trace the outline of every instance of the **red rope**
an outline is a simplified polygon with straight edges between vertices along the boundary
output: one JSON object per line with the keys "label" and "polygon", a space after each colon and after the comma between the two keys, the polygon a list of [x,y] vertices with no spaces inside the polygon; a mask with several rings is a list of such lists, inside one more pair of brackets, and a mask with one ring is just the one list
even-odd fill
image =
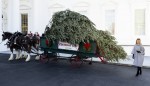
{"label": "red rope", "polygon": [[96,54],[97,58],[98,56],[99,58],[100,59],[102,63],[106,63],[106,62],[103,57],[99,56],[101,55]]}

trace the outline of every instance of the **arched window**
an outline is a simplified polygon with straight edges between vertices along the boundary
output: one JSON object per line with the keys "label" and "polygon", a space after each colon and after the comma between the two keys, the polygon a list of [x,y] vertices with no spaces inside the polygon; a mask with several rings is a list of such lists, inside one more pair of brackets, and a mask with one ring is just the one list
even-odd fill
{"label": "arched window", "polygon": [[140,2],[136,2],[132,4],[131,3],[132,13],[132,26],[134,29],[134,34],[138,36],[142,36],[143,34],[143,37],[146,33],[146,28],[147,26],[145,25],[148,25],[147,21],[146,23],[147,19],[146,17],[150,15],[147,15],[147,5],[146,7],[147,4],[143,2],[139,3]]}
{"label": "arched window", "polygon": [[105,3],[104,3],[102,7],[104,15],[105,20],[104,18],[105,25],[104,25],[106,30],[109,31],[113,36],[115,33],[116,19],[116,13],[117,3],[113,2],[107,2]]}
{"label": "arched window", "polygon": [[134,12],[135,18],[134,22],[135,20],[135,35],[145,35],[145,9],[135,9],[135,14]]}
{"label": "arched window", "polygon": [[60,4],[57,3],[52,5],[48,8],[51,16],[56,12],[64,10],[64,6]]}
{"label": "arched window", "polygon": [[88,14],[89,4],[85,2],[82,2],[75,4],[74,9],[75,11],[87,16]]}
{"label": "arched window", "polygon": [[27,3],[22,3],[21,2],[20,7],[21,21],[21,32],[26,33],[28,32],[29,24],[29,14],[31,7],[27,5],[29,4]]}

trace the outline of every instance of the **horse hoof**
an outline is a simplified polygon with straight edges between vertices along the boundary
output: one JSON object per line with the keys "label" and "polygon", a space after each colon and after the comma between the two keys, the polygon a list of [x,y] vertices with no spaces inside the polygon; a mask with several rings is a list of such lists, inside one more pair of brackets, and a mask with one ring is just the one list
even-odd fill
{"label": "horse hoof", "polygon": [[20,60],[22,57],[22,55],[20,55],[19,58]]}
{"label": "horse hoof", "polygon": [[27,57],[27,55],[24,55],[20,58],[26,59]]}
{"label": "horse hoof", "polygon": [[16,60],[21,59],[18,57],[16,57]]}
{"label": "horse hoof", "polygon": [[13,54],[11,54],[9,59],[7,60],[9,61],[14,60]]}
{"label": "horse hoof", "polygon": [[29,62],[30,60],[30,58],[28,58],[24,61]]}
{"label": "horse hoof", "polygon": [[29,62],[31,60],[26,60],[26,62]]}
{"label": "horse hoof", "polygon": [[40,60],[40,56],[36,56],[35,60]]}
{"label": "horse hoof", "polygon": [[15,60],[13,58],[9,58],[8,61],[10,61]]}
{"label": "horse hoof", "polygon": [[24,61],[29,62],[30,60],[30,58],[28,58]]}

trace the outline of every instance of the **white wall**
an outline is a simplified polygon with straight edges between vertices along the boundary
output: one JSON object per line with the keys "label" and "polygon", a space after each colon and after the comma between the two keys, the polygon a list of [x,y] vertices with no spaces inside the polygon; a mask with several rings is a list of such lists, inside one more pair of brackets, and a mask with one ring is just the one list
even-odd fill
{"label": "white wall", "polygon": [[20,22],[21,22],[20,18],[19,5],[19,0],[8,0],[8,16],[7,14],[8,18],[8,26],[7,31],[16,32],[17,31],[21,31],[20,27],[21,28]]}
{"label": "white wall", "polygon": [[[34,6],[33,10],[34,8],[34,17],[35,15],[34,20],[35,18],[34,23],[34,32],[38,32],[41,33],[39,34],[44,33],[45,28],[48,23],[48,22],[50,19],[49,15],[48,14],[48,4],[46,0],[33,0],[35,1]],[[44,4],[41,4],[42,3]]]}
{"label": "white wall", "polygon": [[[27,11],[28,14],[29,12],[29,30],[27,31],[38,32],[41,34],[44,33],[45,28],[52,16],[53,12],[61,10],[69,9],[75,11],[82,11],[87,10],[87,12],[85,15],[89,17],[96,25],[97,29],[105,30],[105,10],[108,9],[115,9],[116,14],[115,19],[115,24],[116,22],[115,29],[115,34],[116,40],[117,40],[119,45],[134,45],[135,43],[136,38],[140,37],[143,45],[150,45],[150,23],[149,25],[150,19],[150,0],[148,3],[148,0],[31,0],[33,1],[29,0],[26,1],[32,3],[26,5],[30,8]],[[136,36],[134,33],[134,10],[137,8],[145,8],[146,10],[146,35],[142,36]],[[10,27],[15,26],[13,22],[15,18],[13,19],[9,18],[9,23],[8,27]],[[11,15],[12,11],[11,10],[13,9],[9,9],[8,12],[10,12],[8,17],[12,17]],[[147,48],[148,46],[146,48],[146,55],[150,55],[148,52],[149,52],[149,48]],[[125,47],[125,50],[129,53],[131,49],[130,49],[127,47]],[[23,2],[19,4],[25,4],[27,3]],[[20,13],[24,12],[23,11],[22,9]],[[14,1],[12,0],[8,0],[12,2]],[[16,6],[12,7],[16,9]],[[19,5],[17,4],[16,4],[17,6]],[[21,29],[19,28],[18,28],[19,30]]]}
{"label": "white wall", "polygon": [[[33,5],[32,4],[33,1],[30,1],[30,2],[26,0],[20,0],[20,6],[19,6],[20,8],[19,9],[20,9],[20,15],[22,14],[28,14],[28,30],[30,31],[30,30],[32,30],[33,27],[32,21],[33,22],[33,11],[32,11]],[[21,22],[20,22],[20,25],[21,25]],[[20,30],[21,30],[21,27]],[[21,16],[20,17],[21,17]],[[21,19],[21,18],[20,18]]]}
{"label": "white wall", "polygon": [[[2,34],[2,0],[0,0],[0,35]],[[3,37],[0,36],[0,41],[1,43],[1,38]]]}
{"label": "white wall", "polygon": [[[133,48],[133,46],[122,46],[128,55],[131,55],[131,52]],[[149,54],[150,50],[150,46],[144,46],[145,50],[145,56],[150,56],[150,52]]]}
{"label": "white wall", "polygon": [[[4,46],[5,42],[2,42],[2,33],[4,32],[2,31],[2,0],[0,0],[0,51],[4,51],[7,50],[6,46]],[[1,42],[2,42],[2,43]]]}
{"label": "white wall", "polygon": [[[145,46],[146,50],[146,55],[149,56],[150,56],[150,52],[149,54],[150,49],[150,23],[149,25],[150,19],[150,2],[147,2],[147,0],[91,0],[93,1],[87,0],[71,0],[73,1],[67,0],[63,0],[63,2],[59,0],[53,1],[55,0],[51,0],[50,3],[50,5],[57,4],[59,4],[63,6],[64,8],[76,11],[76,9],[74,9],[74,6],[81,3],[86,3],[89,5],[87,11],[88,9],[87,16],[97,25],[95,26],[99,29],[105,30],[105,17],[104,13],[105,9],[115,9],[116,11],[116,23],[115,34],[116,40],[117,40],[119,45],[130,45],[128,46],[123,46],[125,50],[129,55],[133,46],[130,46],[135,44],[136,37],[137,38],[141,38],[142,42],[143,45],[147,45]],[[146,20],[146,35],[142,36],[138,36],[134,34],[134,12],[136,8],[140,9],[145,8],[146,10],[146,16],[145,14]],[[147,46],[148,44],[149,46]]]}
{"label": "white wall", "polygon": [[[0,0],[0,35],[2,32],[2,0]],[[0,37],[1,39],[1,35]]]}

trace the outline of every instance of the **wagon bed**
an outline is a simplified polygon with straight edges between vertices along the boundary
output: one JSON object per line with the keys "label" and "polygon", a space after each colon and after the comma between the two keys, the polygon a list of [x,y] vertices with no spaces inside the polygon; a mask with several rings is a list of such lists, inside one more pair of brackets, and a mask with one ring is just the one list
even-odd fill
{"label": "wagon bed", "polygon": [[90,64],[92,64],[92,59],[93,57],[97,57],[100,58],[100,59],[103,63],[104,61],[100,55],[96,53],[97,45],[95,41],[90,41],[88,45],[89,45],[89,49],[87,50],[85,46],[85,45],[86,44],[81,42],[79,45],[79,47],[77,51],[76,50],[72,50],[60,49],[58,47],[59,43],[58,45],[58,41],[50,41],[47,39],[45,38],[47,37],[41,37],[40,40],[40,47],[42,51],[43,51],[45,52],[41,55],[40,59],[43,60],[41,61],[46,60],[47,63],[49,60],[49,58],[57,58],[59,57],[57,53],[62,53],[69,54],[73,55],[69,57],[66,57],[70,59],[70,62],[74,62],[82,64],[85,59],[89,58],[91,59],[89,63]]}

